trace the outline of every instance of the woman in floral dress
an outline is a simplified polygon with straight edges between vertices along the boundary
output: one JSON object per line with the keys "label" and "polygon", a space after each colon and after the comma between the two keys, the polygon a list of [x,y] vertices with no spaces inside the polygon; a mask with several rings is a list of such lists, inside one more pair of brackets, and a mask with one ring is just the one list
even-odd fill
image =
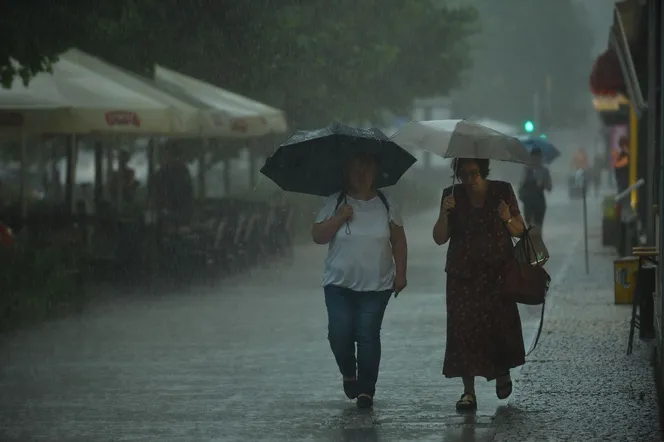
{"label": "woman in floral dress", "polygon": [[439,217],[433,229],[434,241],[439,245],[450,242],[446,263],[447,281],[446,299],[447,309],[447,339],[443,373],[448,378],[463,378],[464,391],[456,405],[458,410],[474,410],[478,407],[475,392],[475,377],[483,377],[490,381],[496,379],[496,394],[499,399],[508,398],[512,391],[510,369],[525,364],[525,353],[520,318],[516,302],[507,302],[498,292],[497,281],[504,263],[513,256],[512,239],[521,235],[525,227],[512,186],[507,182],[488,180],[489,160],[460,158],[453,161],[452,167],[461,184],[444,190]]}

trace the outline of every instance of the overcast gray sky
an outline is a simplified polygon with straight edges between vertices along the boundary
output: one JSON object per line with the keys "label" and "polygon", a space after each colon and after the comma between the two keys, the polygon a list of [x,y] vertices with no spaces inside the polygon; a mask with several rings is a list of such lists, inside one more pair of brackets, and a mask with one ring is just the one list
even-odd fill
{"label": "overcast gray sky", "polygon": [[608,32],[613,19],[613,7],[616,1],[608,0],[576,0],[576,2],[584,7],[587,12],[587,22],[593,31],[595,39],[594,54],[598,55],[608,48]]}

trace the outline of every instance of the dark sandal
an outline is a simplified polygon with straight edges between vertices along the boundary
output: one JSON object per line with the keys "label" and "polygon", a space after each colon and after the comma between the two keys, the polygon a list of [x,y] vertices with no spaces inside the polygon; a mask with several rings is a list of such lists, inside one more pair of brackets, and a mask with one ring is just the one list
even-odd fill
{"label": "dark sandal", "polygon": [[[496,379],[496,395],[498,399],[503,400],[508,398],[512,394],[513,388],[513,384],[511,380],[507,382],[500,383]],[[510,375],[508,374],[500,376],[499,377]]]}
{"label": "dark sandal", "polygon": [[373,405],[373,398],[371,395],[367,394],[361,394],[359,395],[358,395],[356,404],[358,408],[363,409],[367,409],[372,407]]}
{"label": "dark sandal", "polygon": [[456,407],[457,411],[473,411],[477,410],[477,404],[476,395],[472,393],[463,393],[458,401],[457,400]]}
{"label": "dark sandal", "polygon": [[357,379],[353,379],[351,380],[343,380],[343,387],[345,395],[350,399],[356,399],[358,396],[358,386]]}

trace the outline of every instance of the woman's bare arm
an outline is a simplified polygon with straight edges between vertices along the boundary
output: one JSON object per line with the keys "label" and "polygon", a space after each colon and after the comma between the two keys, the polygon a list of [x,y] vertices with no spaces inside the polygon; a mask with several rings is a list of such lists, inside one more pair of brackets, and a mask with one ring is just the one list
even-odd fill
{"label": "woman's bare arm", "polygon": [[338,213],[330,218],[322,222],[313,224],[311,232],[313,241],[317,244],[321,245],[328,244],[334,237],[336,233],[341,227],[345,221]]}
{"label": "woman's bare arm", "polygon": [[512,217],[509,223],[506,223],[507,230],[508,230],[512,237],[520,237],[525,230],[525,221],[520,214]]}
{"label": "woman's bare arm", "polygon": [[451,227],[449,222],[449,218],[450,212],[443,208],[443,203],[445,199],[449,194],[444,192],[441,200],[439,216],[433,228],[433,236],[434,242],[438,245],[442,245],[448,242],[451,236]]}
{"label": "woman's bare arm", "polygon": [[407,269],[407,241],[404,228],[403,226],[399,226],[391,222],[390,223],[390,240],[392,247],[392,253],[394,258],[397,276],[406,277]]}
{"label": "woman's bare arm", "polygon": [[510,221],[505,224],[508,230],[512,237],[520,237],[524,232],[526,228],[526,224],[520,212],[517,200],[511,185],[507,185],[509,186],[509,196],[507,202],[511,216]]}

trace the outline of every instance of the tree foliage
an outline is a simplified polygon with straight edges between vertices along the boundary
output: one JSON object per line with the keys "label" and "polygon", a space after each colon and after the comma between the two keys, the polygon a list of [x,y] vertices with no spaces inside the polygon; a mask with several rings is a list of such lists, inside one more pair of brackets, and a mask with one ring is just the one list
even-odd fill
{"label": "tree foliage", "polygon": [[109,44],[141,24],[137,12],[137,0],[130,0],[118,2],[106,1],[95,2],[94,7],[88,1],[76,0],[53,1],[47,0],[31,0],[29,1],[5,1],[0,16],[0,84],[5,87],[10,87],[17,76],[27,85],[30,79],[40,72],[50,72],[53,64],[57,61],[57,55],[71,46],[76,46],[94,34],[98,40]]}
{"label": "tree foliage", "polygon": [[482,31],[475,39],[474,67],[467,77],[465,86],[456,99],[456,108],[463,116],[475,115],[486,116],[517,124],[534,118],[534,94],[538,94],[543,119],[553,124],[563,125],[576,121],[588,105],[588,77],[592,59],[593,38],[576,4],[571,0],[542,1],[520,0],[474,0],[479,12]]}
{"label": "tree foliage", "polygon": [[[157,63],[267,103],[285,110],[292,125],[301,127],[325,124],[331,120],[360,121],[370,119],[382,108],[406,114],[414,97],[444,94],[459,84],[459,73],[470,65],[468,38],[474,31],[476,12],[472,7],[452,7],[439,0],[377,0],[328,2],[321,0],[136,0],[125,2],[98,1],[93,8],[81,1],[51,2],[37,0],[30,2],[15,2],[9,15],[1,20],[10,26],[2,30],[10,43],[0,55],[0,70],[5,81],[17,73],[7,59],[11,56],[27,68],[19,73],[26,79],[38,72],[49,68],[55,54],[71,45],[145,75],[150,75],[152,67]],[[28,28],[17,19],[21,17],[30,20]]]}

